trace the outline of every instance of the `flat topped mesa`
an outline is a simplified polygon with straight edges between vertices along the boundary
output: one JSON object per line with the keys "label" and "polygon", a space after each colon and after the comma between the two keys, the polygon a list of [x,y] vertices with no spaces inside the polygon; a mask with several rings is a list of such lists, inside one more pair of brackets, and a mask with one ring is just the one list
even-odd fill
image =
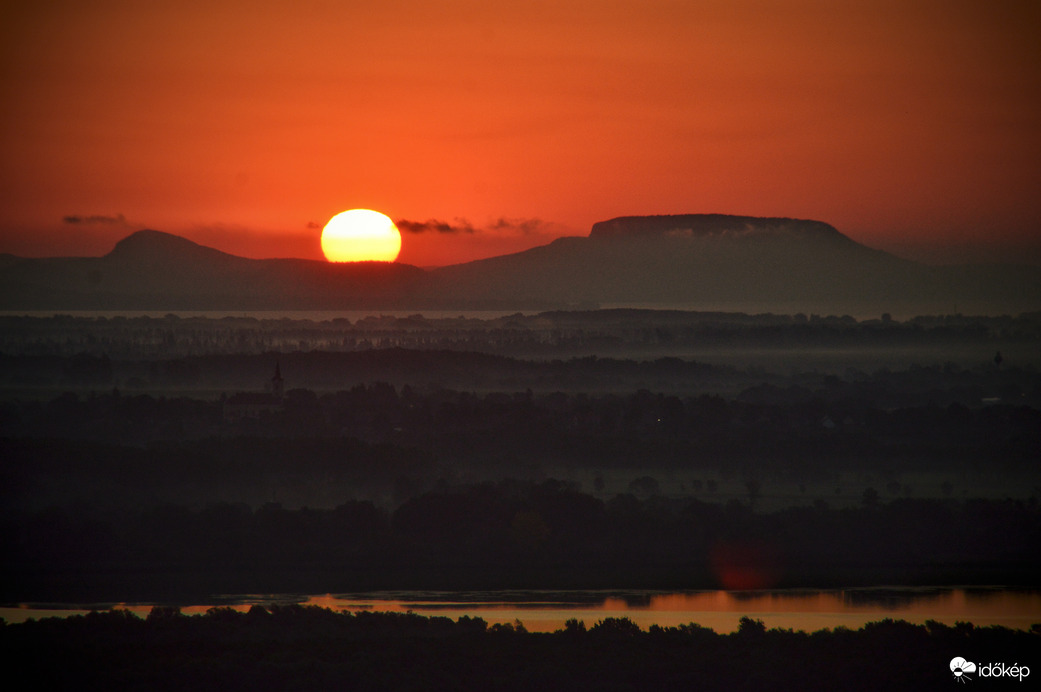
{"label": "flat topped mesa", "polygon": [[846,238],[830,224],[818,221],[773,217],[756,217],[719,214],[683,214],[679,215],[636,216],[620,217],[595,223],[592,228],[589,237],[599,239],[644,239],[666,237],[691,237],[695,238],[764,236],[828,239]]}

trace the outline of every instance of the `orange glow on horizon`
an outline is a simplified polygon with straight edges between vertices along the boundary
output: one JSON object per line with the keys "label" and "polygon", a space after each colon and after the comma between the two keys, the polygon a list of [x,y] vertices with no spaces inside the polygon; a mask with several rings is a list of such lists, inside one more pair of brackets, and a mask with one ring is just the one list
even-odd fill
{"label": "orange glow on horizon", "polygon": [[[747,0],[707,3],[623,0],[481,4],[460,0],[289,6],[269,0],[185,3],[116,1],[102,9],[86,4],[58,14],[26,3],[1,13],[4,111],[0,116],[0,251],[27,256],[104,254],[121,238],[143,228],[165,230],[240,256],[322,258],[315,225],[348,205],[393,210],[393,220],[466,220],[472,231],[407,233],[398,261],[423,266],[448,264],[526,249],[562,235],[586,235],[594,222],[622,215],[715,213],[819,219],[871,247],[949,247],[973,258],[984,245],[1021,257],[1023,247],[1041,244],[1041,126],[1041,13],[1033,3],[856,2]],[[553,227],[513,232],[497,225],[500,218],[544,221]]]}

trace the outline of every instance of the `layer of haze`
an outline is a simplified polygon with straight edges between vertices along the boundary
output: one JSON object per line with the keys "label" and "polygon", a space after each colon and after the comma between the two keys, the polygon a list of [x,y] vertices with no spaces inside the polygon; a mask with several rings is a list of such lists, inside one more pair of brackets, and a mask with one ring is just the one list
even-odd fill
{"label": "layer of haze", "polygon": [[3,3],[0,19],[0,251],[29,256],[103,254],[120,238],[144,226],[172,232],[238,255],[320,257],[320,227],[338,211],[363,206],[418,225],[405,236],[400,261],[422,265],[445,264],[524,249],[562,235],[585,234],[593,222],[619,215],[709,212],[821,219],[862,243],[933,261],[1016,259],[1041,262],[1041,39],[1041,6],[1031,0],[834,2],[827,0],[500,2],[403,0],[370,2],[115,2]]}

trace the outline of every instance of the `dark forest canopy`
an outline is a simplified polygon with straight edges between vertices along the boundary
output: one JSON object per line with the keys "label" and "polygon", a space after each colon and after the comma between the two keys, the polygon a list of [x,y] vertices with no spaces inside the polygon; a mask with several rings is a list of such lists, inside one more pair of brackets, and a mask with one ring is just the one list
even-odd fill
{"label": "dark forest canopy", "polygon": [[7,317],[0,332],[0,511],[4,590],[12,598],[103,594],[115,600],[165,593],[317,592],[387,587],[725,587],[878,584],[1036,584],[1041,573],[1037,449],[1041,447],[1041,332],[1037,315],[999,318],[940,317],[909,320],[619,310],[507,315],[493,318],[388,316],[318,321],[272,319]]}
{"label": "dark forest canopy", "polygon": [[757,489],[749,484],[747,498],[722,504],[690,498],[640,497],[641,488],[603,500],[557,480],[538,483],[506,481],[476,485],[448,485],[411,497],[391,511],[367,501],[348,501],[332,509],[287,509],[273,502],[254,509],[242,504],[218,503],[199,508],[171,505],[114,508],[81,505],[4,514],[0,521],[5,570],[1,600],[102,601],[112,599],[156,600],[205,597],[213,593],[327,593],[379,589],[625,588],[740,589],[848,586],[901,583],[907,585],[986,583],[1029,586],[1041,579],[1041,561],[1035,548],[1041,538],[1041,509],[1036,501],[879,499],[879,492],[864,493],[859,507],[832,509],[825,503],[766,512],[753,511]]}
{"label": "dark forest canopy", "polygon": [[[367,613],[347,614],[314,607],[288,606],[254,607],[247,613],[216,607],[204,615],[186,616],[171,607],[155,607],[145,620],[121,610],[0,626],[0,648],[28,674],[22,684],[41,689],[327,690],[331,689],[490,690],[751,690],[774,689],[825,690],[905,690],[944,689],[956,683],[950,664],[958,656],[977,663],[971,682],[981,682],[979,667],[993,662],[1013,667],[1025,682],[1040,674],[1036,661],[1039,633],[959,623],[953,627],[934,622],[918,625],[889,620],[867,624],[859,630],[838,629],[806,633],[765,628],[760,621],[744,617],[737,632],[723,635],[695,624],[642,631],[626,618],[608,618],[596,623],[569,621],[564,629],[551,633],[529,633],[519,624],[490,626],[479,618],[422,617],[411,614]],[[1006,678],[994,681],[1018,686],[1020,678]]]}
{"label": "dark forest canopy", "polygon": [[[941,452],[952,465],[975,454],[978,459],[1028,460],[1040,431],[1041,373],[1006,366],[965,369],[949,365],[867,373],[852,369],[840,376],[814,372],[782,375],[710,365],[673,358],[642,361],[595,358],[547,361],[526,361],[489,355],[392,349],[343,354],[310,353],[199,357],[149,363],[146,375],[168,386],[250,382],[250,375],[259,375],[247,391],[261,391],[276,362],[287,377],[357,383],[340,391],[316,391],[291,386],[278,406],[243,417],[229,417],[230,393],[202,397],[158,396],[115,385],[122,364],[103,357],[52,358],[41,364],[29,357],[6,359],[8,377],[36,375],[94,390],[78,394],[70,390],[43,400],[16,400],[0,403],[0,434],[15,438],[69,438],[125,445],[247,436],[324,439],[343,436],[431,451],[450,458],[493,456],[505,442],[513,454],[557,457],[579,466],[615,466],[638,445],[661,466],[704,466],[755,458],[766,464],[785,448],[804,453],[785,464],[791,469],[812,468],[814,459],[826,458],[833,466],[852,456],[902,454],[911,466]],[[377,374],[402,382],[424,377],[482,387],[471,389],[365,380]]]}
{"label": "dark forest canopy", "polygon": [[732,355],[747,349],[791,350],[856,347],[883,352],[887,349],[921,349],[907,355],[957,361],[965,347],[979,348],[986,359],[994,356],[992,348],[1041,345],[1041,312],[1014,316],[932,315],[899,320],[881,312],[869,318],[846,315],[790,314],[756,314],[670,310],[611,309],[607,310],[500,314],[471,313],[430,315],[401,313],[320,319],[234,315],[214,317],[168,315],[95,317],[62,315],[43,317],[0,315],[0,353],[10,356],[72,356],[79,353],[116,358],[141,358],[304,351],[355,351],[393,347],[430,350],[455,350],[537,358],[583,355],[651,358],[701,348],[722,347]]}

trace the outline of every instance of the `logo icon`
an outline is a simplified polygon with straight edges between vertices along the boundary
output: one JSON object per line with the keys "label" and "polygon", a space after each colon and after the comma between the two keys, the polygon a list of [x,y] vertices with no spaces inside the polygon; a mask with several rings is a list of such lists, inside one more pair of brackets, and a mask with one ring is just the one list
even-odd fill
{"label": "logo icon", "polygon": [[961,657],[954,657],[950,663],[950,668],[956,681],[961,682],[966,682],[971,680],[970,673],[975,673],[977,669],[976,664],[968,661]]}

